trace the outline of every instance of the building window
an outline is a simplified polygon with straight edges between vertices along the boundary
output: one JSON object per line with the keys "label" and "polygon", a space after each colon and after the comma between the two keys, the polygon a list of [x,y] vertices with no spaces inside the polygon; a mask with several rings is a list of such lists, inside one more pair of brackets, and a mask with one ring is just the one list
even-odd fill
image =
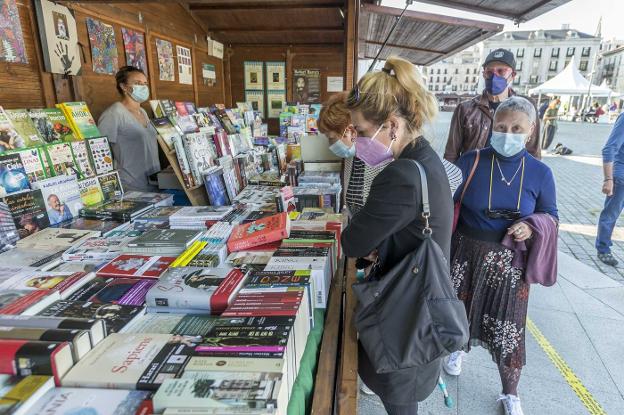
{"label": "building window", "polygon": [[447,78],[445,75],[443,78],[443,82],[446,83],[447,79]]}
{"label": "building window", "polygon": [[434,90],[433,89],[433,85],[428,85],[429,92],[430,91]]}
{"label": "building window", "polygon": [[447,74],[447,70],[446,67],[444,70],[444,74]]}
{"label": "building window", "polygon": [[437,75],[436,82],[440,82],[440,77],[438,76]]}
{"label": "building window", "polygon": [[475,74],[476,75],[478,71],[478,69],[476,68],[473,69],[473,74]]}
{"label": "building window", "polygon": [[517,62],[516,68],[516,72],[521,71],[523,66],[523,61],[518,61],[520,62]]}
{"label": "building window", "polygon": [[439,73],[440,75],[441,71],[438,67],[437,72],[438,75]]}
{"label": "building window", "polygon": [[542,53],[542,48],[535,48],[534,51],[534,57],[541,57]]}
{"label": "building window", "polygon": [[517,75],[514,79],[513,84],[515,85],[519,85],[520,83],[520,79],[521,79],[520,75]]}
{"label": "building window", "polygon": [[459,73],[459,69],[457,68],[455,68],[455,74],[458,74]]}
{"label": "building window", "polygon": [[439,91],[439,86],[437,85],[435,85],[435,91]]}
{"label": "building window", "polygon": [[558,62],[556,61],[551,61],[549,67],[549,71],[555,71],[557,70],[557,66]]}
{"label": "building window", "polygon": [[582,71],[587,71],[588,66],[588,62],[584,60],[585,61],[581,61],[579,65],[579,70]]}
{"label": "building window", "polygon": [[457,86],[455,85],[452,86],[452,91],[455,91],[453,92],[457,91]]}
{"label": "building window", "polygon": [[565,63],[565,67],[567,67],[570,62],[571,59],[566,59]]}
{"label": "building window", "polygon": [[524,57],[524,48],[519,48],[516,52],[516,57]]}
{"label": "building window", "polygon": [[569,57],[570,57],[574,56],[575,52],[575,47],[568,47],[567,50],[566,56]]}
{"label": "building window", "polygon": [[583,47],[582,50],[582,57],[588,57],[590,56],[591,48],[592,47]]}
{"label": "building window", "polygon": [[477,82],[476,76],[475,78],[473,75],[472,82],[474,82],[472,83]]}
{"label": "building window", "polygon": [[560,48],[553,48],[551,52],[551,57],[553,57],[558,58],[559,56]]}
{"label": "building window", "polygon": [[533,84],[539,82],[539,76],[535,75],[531,75],[533,76],[530,76],[530,80],[529,82]]}
{"label": "building window", "polygon": [[466,76],[465,81],[465,83],[469,83],[469,76]]}
{"label": "building window", "polygon": [[432,76],[430,76],[430,82],[433,83],[434,79],[434,77]]}

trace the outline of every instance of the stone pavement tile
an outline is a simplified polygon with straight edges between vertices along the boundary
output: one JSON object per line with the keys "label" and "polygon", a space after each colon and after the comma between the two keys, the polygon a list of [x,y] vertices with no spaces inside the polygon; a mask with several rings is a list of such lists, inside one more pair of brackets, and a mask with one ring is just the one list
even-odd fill
{"label": "stone pavement tile", "polygon": [[553,311],[548,313],[532,313],[531,318],[546,338],[588,389],[594,391],[613,392],[616,388],[610,376],[584,328],[574,314]]}
{"label": "stone pavement tile", "polygon": [[571,256],[559,252],[558,259],[558,270],[559,276],[566,279],[581,289],[614,287],[621,286],[621,284],[612,280],[612,279],[597,271],[591,267],[570,257]]}
{"label": "stone pavement tile", "polygon": [[624,414],[624,400],[621,395],[614,392],[610,393],[598,391],[598,392],[591,393],[608,415],[619,415]]}
{"label": "stone pavement tile", "polygon": [[467,365],[463,370],[458,380],[459,386],[459,394],[456,400],[459,415],[498,415],[502,413],[500,403],[496,402],[501,390],[500,381],[497,369],[491,369],[473,365]]}
{"label": "stone pavement tile", "polygon": [[558,282],[569,303],[577,315],[591,316],[624,321],[624,314],[601,301],[599,297],[596,297],[580,289],[563,278]]}
{"label": "stone pavement tile", "polygon": [[555,310],[568,312],[572,312],[574,311],[558,282],[550,287],[545,287],[538,284],[531,286],[530,291],[529,302],[530,308],[537,308],[541,310]]}
{"label": "stone pavement tile", "polygon": [[624,285],[623,287],[596,289],[587,290],[586,292],[619,312],[624,315]]}
{"label": "stone pavement tile", "polygon": [[527,332],[525,343],[526,351],[526,365],[523,369],[522,376],[519,388],[521,395],[525,395],[525,385],[530,384],[530,378],[538,378],[555,382],[557,382],[568,385],[561,374],[530,333]]}
{"label": "stone pavement tile", "polygon": [[579,319],[585,330],[588,334],[600,358],[601,358],[617,388],[611,391],[615,393],[619,391],[620,397],[624,397],[624,359],[622,359],[622,342],[624,339],[624,326],[621,321],[611,320],[592,316],[580,315]]}

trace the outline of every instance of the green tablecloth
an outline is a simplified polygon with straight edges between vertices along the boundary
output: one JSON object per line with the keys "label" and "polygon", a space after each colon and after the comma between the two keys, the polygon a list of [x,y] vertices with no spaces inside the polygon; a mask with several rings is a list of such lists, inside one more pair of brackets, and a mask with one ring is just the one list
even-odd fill
{"label": "green tablecloth", "polygon": [[326,309],[315,309],[315,326],[309,335],[299,369],[298,375],[293,386],[287,412],[288,415],[306,415],[310,413],[314,388],[314,380],[316,373],[320,346],[324,327],[325,313]]}

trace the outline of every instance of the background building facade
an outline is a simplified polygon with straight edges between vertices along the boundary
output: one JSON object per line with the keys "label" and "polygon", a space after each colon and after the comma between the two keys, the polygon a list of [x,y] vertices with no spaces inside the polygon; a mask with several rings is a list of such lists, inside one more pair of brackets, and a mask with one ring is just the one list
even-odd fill
{"label": "background building facade", "polygon": [[516,57],[517,66],[516,70],[517,75],[514,81],[514,88],[522,93],[527,93],[529,89],[540,85],[558,74],[571,62],[576,65],[580,72],[589,79],[593,69],[597,76],[596,63],[600,52],[601,38],[599,34],[595,36],[580,32],[565,25],[560,30],[552,30],[518,31],[505,32],[484,41],[484,46],[481,58],[482,62],[489,52],[498,48],[504,48],[512,51]]}
{"label": "background building facade", "polygon": [[479,48],[475,47],[463,51],[430,66],[421,68],[422,73],[429,90],[435,93],[476,94],[478,82],[481,75],[481,53]]}

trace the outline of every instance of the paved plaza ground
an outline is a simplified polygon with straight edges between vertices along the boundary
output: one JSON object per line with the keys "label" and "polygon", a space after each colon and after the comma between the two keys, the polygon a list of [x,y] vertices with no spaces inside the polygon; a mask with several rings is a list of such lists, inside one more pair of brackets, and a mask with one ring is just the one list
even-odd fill
{"label": "paved plaza ground", "polygon": [[[624,360],[621,356],[624,339],[624,229],[617,227],[614,237],[613,253],[622,263],[621,268],[607,267],[597,260],[594,247],[596,225],[604,199],[601,193],[602,180],[601,149],[612,126],[561,122],[554,143],[560,142],[574,150],[573,155],[564,157],[545,154],[544,160],[553,170],[557,183],[557,197],[561,223],[559,246],[559,278],[554,287],[532,286],[529,304],[529,318],[532,323],[527,325],[527,362],[519,387],[525,415],[624,414]],[[449,414],[474,415],[504,414],[502,408],[496,401],[501,388],[495,364],[484,350],[476,348],[467,356],[462,374],[457,378],[444,376],[455,404],[453,408],[445,408],[441,392],[437,390],[422,404],[418,414],[437,415]],[[451,113],[441,113],[435,125],[427,131],[427,136],[436,150],[442,152],[446,139]],[[386,414],[377,397],[361,396],[358,413],[363,415]]]}

